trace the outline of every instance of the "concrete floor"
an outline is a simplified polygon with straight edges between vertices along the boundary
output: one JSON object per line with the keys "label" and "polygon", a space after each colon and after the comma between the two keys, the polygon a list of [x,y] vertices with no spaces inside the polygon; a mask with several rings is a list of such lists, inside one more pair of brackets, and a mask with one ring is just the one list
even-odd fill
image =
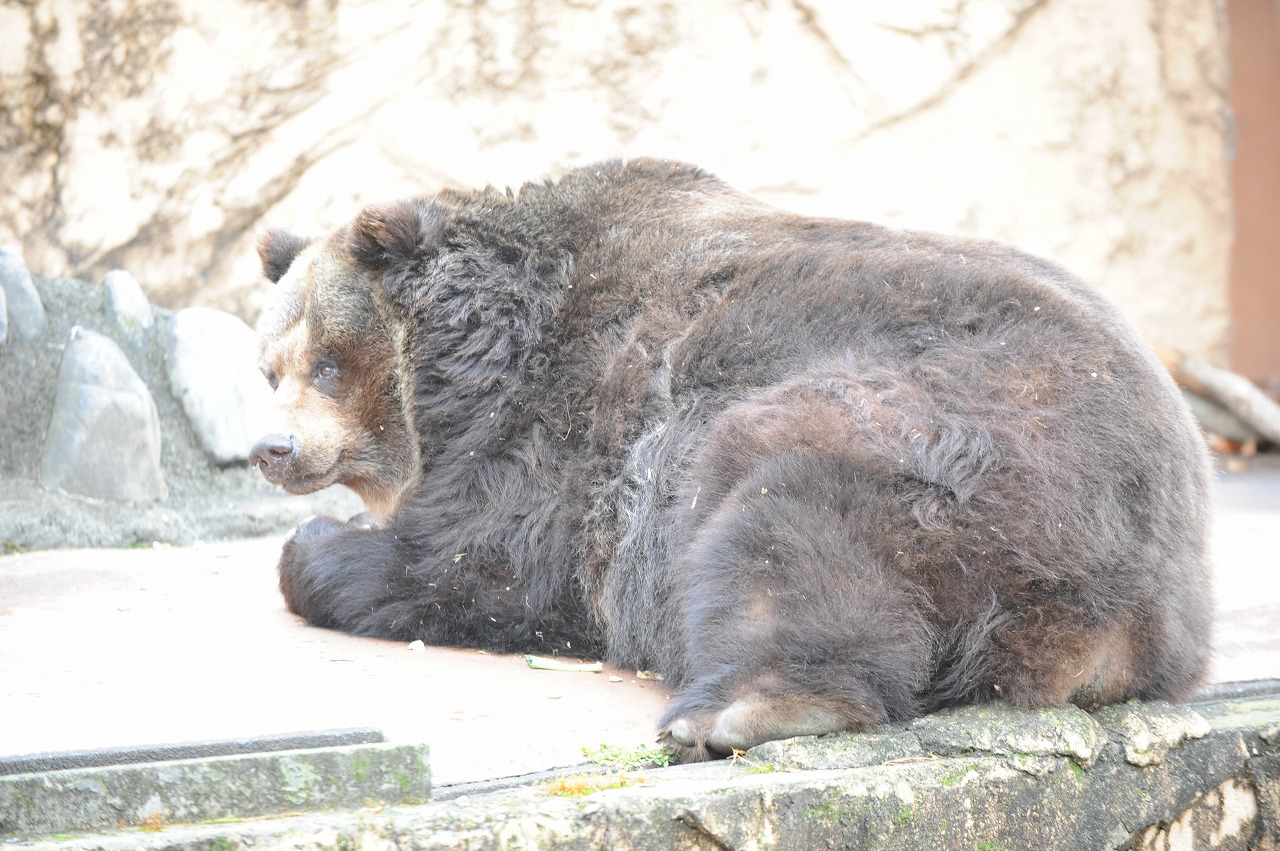
{"label": "concrete floor", "polygon": [[162,550],[89,550],[34,553],[0,559],[0,754],[226,738],[347,727],[380,727],[391,741],[429,742],[436,783],[461,782],[583,762],[580,747],[605,743],[632,746],[649,740],[666,698],[658,682],[636,680],[634,670],[600,674],[533,671],[519,657],[437,648],[414,651],[402,643],[352,637],[309,626],[283,608],[274,572],[281,537]]}
{"label": "concrete floor", "polygon": [[[274,582],[281,537],[170,549],[51,551],[0,558],[0,754],[199,740],[357,726],[380,727],[391,741],[429,741],[436,783],[452,783],[524,773],[583,761],[580,748],[605,743],[627,747],[650,741],[667,696],[659,683],[636,679],[634,671],[607,670],[601,674],[531,671],[521,657],[434,648],[415,651],[400,643],[355,638],[307,626],[284,610]],[[1212,679],[1219,682],[1280,676],[1280,458],[1262,458],[1221,473],[1214,541],[1220,619]]]}
{"label": "concrete floor", "polygon": [[1212,546],[1214,559],[1218,617],[1212,680],[1218,682],[1280,677],[1280,456],[1271,454],[1246,461],[1228,460],[1219,474]]}

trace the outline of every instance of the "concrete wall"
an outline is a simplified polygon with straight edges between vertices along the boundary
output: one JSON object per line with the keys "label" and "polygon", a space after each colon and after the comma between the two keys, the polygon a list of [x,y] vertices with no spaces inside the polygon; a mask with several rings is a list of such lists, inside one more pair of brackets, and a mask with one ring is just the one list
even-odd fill
{"label": "concrete wall", "polygon": [[515,184],[601,157],[653,154],[693,160],[759,197],[794,210],[999,238],[1059,261],[1108,291],[1154,341],[1220,359],[1225,355],[1230,209],[1228,196],[1225,23],[1221,0],[867,0],[709,0],[695,4],[649,0],[333,0],[327,3],[274,0],[42,0],[0,6],[0,240],[18,243],[33,269],[96,279],[109,268],[127,267],[161,305],[214,304],[252,315],[258,304],[251,232],[265,220],[310,231],[344,221],[364,202],[452,185]]}

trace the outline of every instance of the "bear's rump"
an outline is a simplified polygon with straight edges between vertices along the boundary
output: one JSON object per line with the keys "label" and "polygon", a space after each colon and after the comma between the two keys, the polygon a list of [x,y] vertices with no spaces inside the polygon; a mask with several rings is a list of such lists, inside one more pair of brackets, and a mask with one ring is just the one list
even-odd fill
{"label": "bear's rump", "polygon": [[[896,659],[875,676],[891,716],[999,695],[1021,705],[1115,699],[1143,692],[1142,669],[1161,668],[1163,629],[1147,627],[1141,639],[1136,633],[1145,617],[1168,607],[1161,550],[1090,484],[1124,474],[1107,468],[1113,457],[1083,444],[1089,429],[1014,404],[1003,418],[993,418],[974,397],[939,398],[936,381],[927,386],[904,374],[839,358],[725,408],[705,431],[659,524],[673,529],[667,567],[673,601],[685,620],[685,655],[671,665],[675,682],[694,681],[709,667],[735,667],[750,658],[761,672],[784,659]],[[859,624],[869,599],[876,603],[872,633]],[[1186,565],[1199,558],[1189,540],[1174,560]],[[1165,510],[1154,493],[1140,510]],[[732,639],[718,637],[718,626],[731,623]],[[800,638],[795,622],[809,623]]]}

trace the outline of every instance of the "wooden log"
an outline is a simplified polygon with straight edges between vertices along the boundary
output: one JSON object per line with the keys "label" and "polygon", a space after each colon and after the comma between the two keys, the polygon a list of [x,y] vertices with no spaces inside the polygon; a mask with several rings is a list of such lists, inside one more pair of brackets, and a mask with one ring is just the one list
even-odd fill
{"label": "wooden log", "polygon": [[1256,443],[1261,438],[1257,430],[1215,401],[1185,387],[1181,387],[1182,394],[1192,413],[1201,426],[1209,435],[1237,444]]}
{"label": "wooden log", "polygon": [[1232,371],[1213,366],[1201,358],[1163,349],[1158,355],[1176,381],[1182,386],[1219,404],[1258,432],[1260,436],[1273,443],[1280,444],[1280,405],[1248,379]]}

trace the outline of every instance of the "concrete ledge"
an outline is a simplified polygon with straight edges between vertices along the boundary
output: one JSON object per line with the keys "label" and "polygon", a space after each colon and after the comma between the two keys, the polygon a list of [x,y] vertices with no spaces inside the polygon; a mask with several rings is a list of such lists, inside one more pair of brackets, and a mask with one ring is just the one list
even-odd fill
{"label": "concrete ledge", "polygon": [[61,770],[235,755],[377,743],[386,741],[381,731],[373,728],[352,728],[260,736],[246,739],[228,739],[183,743],[120,747],[89,750],[40,753],[16,756],[0,756],[0,776]]}
{"label": "concrete ledge", "polygon": [[418,804],[430,798],[430,774],[426,745],[364,744],[57,770],[0,776],[0,838],[22,838],[137,828],[157,830],[166,825],[293,814],[301,811],[360,807],[369,804]]}
{"label": "concrete ledge", "polygon": [[1129,704],[1088,714],[1070,707],[1027,713],[996,705],[939,713],[909,724],[861,735],[798,739],[758,746],[740,760],[542,782],[413,807],[377,808],[230,824],[206,824],[41,843],[42,848],[258,849],[457,848],[469,849],[876,848],[1059,849],[1280,848],[1280,684],[1270,683],[1195,705]]}

